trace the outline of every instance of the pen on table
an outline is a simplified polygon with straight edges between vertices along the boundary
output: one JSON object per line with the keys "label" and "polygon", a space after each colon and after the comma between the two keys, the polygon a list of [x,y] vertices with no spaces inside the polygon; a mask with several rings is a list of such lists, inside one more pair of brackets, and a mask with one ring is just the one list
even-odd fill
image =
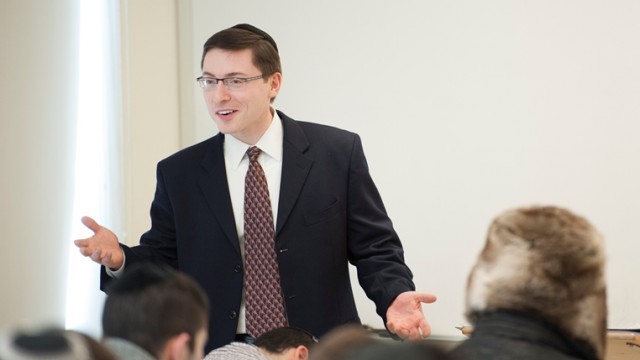
{"label": "pen on table", "polygon": [[460,325],[455,327],[459,330],[460,330],[463,335],[469,335],[471,334],[473,330],[472,326],[462,325]]}

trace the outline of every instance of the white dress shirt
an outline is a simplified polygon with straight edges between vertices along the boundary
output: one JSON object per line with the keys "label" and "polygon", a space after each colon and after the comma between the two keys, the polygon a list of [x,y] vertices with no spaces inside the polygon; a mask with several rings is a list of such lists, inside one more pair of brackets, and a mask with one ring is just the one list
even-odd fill
{"label": "white dress shirt", "polygon": [[[231,136],[226,136],[223,147],[226,171],[238,238],[243,257],[244,259],[244,191],[245,177],[250,163],[246,152],[252,145],[246,144]],[[283,130],[281,120],[274,110],[275,115],[268,129],[255,145],[262,150],[258,160],[263,169],[267,180],[274,221],[274,229],[276,225],[282,168],[283,136]],[[246,313],[245,300],[243,288],[243,297],[238,322],[237,333],[246,333],[246,325],[245,321]]]}

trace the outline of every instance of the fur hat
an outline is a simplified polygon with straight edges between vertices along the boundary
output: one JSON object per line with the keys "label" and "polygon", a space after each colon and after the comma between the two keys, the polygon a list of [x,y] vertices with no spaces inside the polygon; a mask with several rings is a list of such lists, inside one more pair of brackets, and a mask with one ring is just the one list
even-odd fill
{"label": "fur hat", "polygon": [[497,310],[519,311],[534,314],[554,325],[574,339],[586,342],[597,352],[599,359],[604,357],[607,323],[606,287],[604,273],[605,258],[602,237],[594,227],[585,219],[565,209],[551,206],[534,206],[506,211],[495,219],[489,227],[486,243],[468,278],[466,304],[466,316],[472,322],[479,315]]}

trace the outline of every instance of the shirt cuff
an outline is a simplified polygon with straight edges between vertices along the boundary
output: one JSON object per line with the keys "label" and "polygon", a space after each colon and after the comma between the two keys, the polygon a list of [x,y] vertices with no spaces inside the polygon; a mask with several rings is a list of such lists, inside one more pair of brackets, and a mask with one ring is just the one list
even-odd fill
{"label": "shirt cuff", "polygon": [[125,266],[126,262],[126,256],[124,252],[121,247],[121,250],[123,254],[123,263],[121,267],[119,269],[115,270],[111,270],[109,267],[105,266],[105,270],[108,276],[112,278],[119,278],[122,274],[124,271]]}

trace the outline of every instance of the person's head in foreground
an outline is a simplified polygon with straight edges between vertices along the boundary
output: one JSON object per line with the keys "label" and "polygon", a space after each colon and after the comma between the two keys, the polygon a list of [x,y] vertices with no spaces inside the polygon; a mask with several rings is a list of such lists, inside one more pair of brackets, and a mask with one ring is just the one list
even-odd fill
{"label": "person's head in foreground", "polygon": [[126,357],[121,353],[131,351],[131,345],[142,349],[157,359],[202,359],[207,338],[207,326],[209,306],[207,297],[196,282],[185,274],[165,266],[158,266],[148,263],[125,269],[124,274],[113,282],[109,289],[103,312],[103,327],[104,343],[115,352],[120,352],[120,357]]}
{"label": "person's head in foreground", "polygon": [[301,329],[290,327],[279,327],[266,332],[254,340],[256,344],[248,344],[240,342],[233,342],[224,346],[215,349],[208,353],[204,360],[224,360],[228,359],[241,360],[304,360],[308,359],[311,347],[316,343],[316,339],[309,333]]}
{"label": "person's head in foreground", "polygon": [[352,324],[347,324],[335,328],[320,338],[318,342],[314,347],[309,358],[311,360],[341,360],[352,351],[358,348],[380,343],[380,339],[360,325]]}
{"label": "person's head in foreground", "polygon": [[31,330],[21,329],[9,329],[5,330],[0,333],[0,359],[5,360],[33,360],[37,359],[60,360],[84,360],[88,359],[99,360],[116,360],[115,355],[110,352],[106,347],[93,338],[83,333],[71,330],[66,330],[59,328],[40,328]]}
{"label": "person's head in foreground", "polygon": [[566,209],[550,206],[532,206],[507,211],[498,216],[489,227],[485,246],[468,278],[466,302],[466,315],[473,325],[474,329],[470,339],[456,349],[457,353],[475,354],[470,358],[511,358],[505,354],[521,354],[513,358],[533,358],[556,359],[559,353],[579,358],[600,359],[604,358],[607,324],[606,290],[604,272],[605,257],[602,236],[586,219]]}
{"label": "person's head in foreground", "polygon": [[269,358],[275,360],[304,360],[308,359],[310,350],[317,341],[314,336],[304,330],[293,327],[278,327],[263,334],[256,339],[255,345]]}

